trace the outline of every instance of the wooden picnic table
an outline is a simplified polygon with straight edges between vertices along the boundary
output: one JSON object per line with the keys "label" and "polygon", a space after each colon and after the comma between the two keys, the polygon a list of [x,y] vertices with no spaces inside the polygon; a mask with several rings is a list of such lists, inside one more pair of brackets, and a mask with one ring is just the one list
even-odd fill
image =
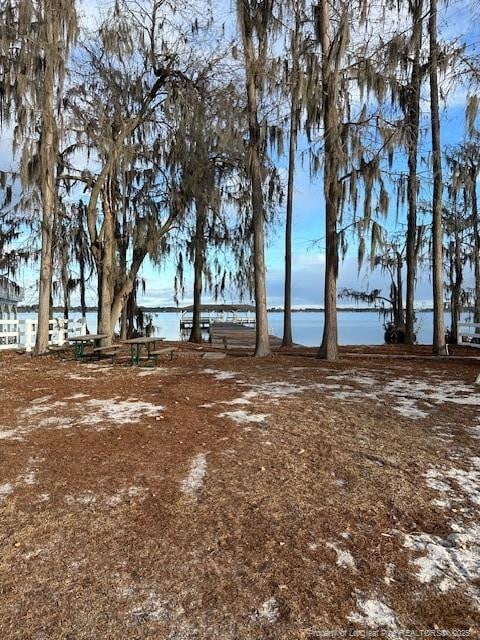
{"label": "wooden picnic table", "polygon": [[69,338],[69,342],[74,343],[74,355],[77,360],[81,358],[85,355],[85,347],[89,342],[97,343],[101,340],[109,338],[108,334],[84,334],[86,335],[75,336]]}
{"label": "wooden picnic table", "polygon": [[155,342],[161,342],[166,338],[162,337],[154,336],[151,337],[144,337],[134,338],[122,341],[122,344],[130,345],[131,353],[131,360],[132,364],[138,364],[140,360],[140,354],[142,346],[147,346],[147,359],[150,359],[152,351],[152,345],[155,352]]}

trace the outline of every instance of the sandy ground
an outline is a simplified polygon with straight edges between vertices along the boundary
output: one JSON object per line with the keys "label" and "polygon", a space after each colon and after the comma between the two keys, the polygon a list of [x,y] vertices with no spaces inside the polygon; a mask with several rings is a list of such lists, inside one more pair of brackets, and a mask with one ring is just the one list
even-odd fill
{"label": "sandy ground", "polygon": [[0,636],[1,640],[284,639],[357,636],[403,638],[431,630],[431,637],[480,637],[480,384],[476,384],[480,361],[358,357],[358,350],[332,365],[316,359],[305,350],[258,361],[244,356],[209,362],[193,351],[182,351],[178,359],[149,368],[7,354],[0,355]]}

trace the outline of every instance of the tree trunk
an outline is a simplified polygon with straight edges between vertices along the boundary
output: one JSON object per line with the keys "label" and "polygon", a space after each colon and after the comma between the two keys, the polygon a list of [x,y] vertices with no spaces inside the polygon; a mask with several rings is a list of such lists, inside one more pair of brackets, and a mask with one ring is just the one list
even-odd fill
{"label": "tree trunk", "polygon": [[249,157],[248,168],[251,185],[251,191],[254,245],[253,257],[255,305],[256,309],[256,336],[255,357],[262,357],[270,354],[266,289],[264,233],[265,213],[263,191],[262,143],[260,125],[258,119],[257,90],[258,75],[261,71],[254,49],[252,27],[250,17],[245,14],[249,10],[243,4],[244,0],[238,0],[241,8],[239,12],[242,19],[242,33],[244,49],[249,133],[248,149]]}
{"label": "tree trunk", "polygon": [[451,305],[451,332],[454,343],[457,343],[458,339],[458,324],[460,319],[461,309],[461,302],[463,279],[462,252],[461,251],[462,240],[459,235],[458,227],[455,228],[454,251],[452,258],[453,263],[452,276],[453,276],[451,286],[452,286]]}
{"label": "tree trunk", "polygon": [[338,79],[334,64],[330,59],[330,44],[329,31],[330,23],[329,6],[327,0],[322,0],[321,5],[322,14],[320,40],[322,55],[323,111],[324,137],[324,181],[326,253],[325,259],[324,316],[324,328],[322,342],[318,356],[330,360],[335,360],[338,355],[337,297],[338,257],[338,237],[337,230],[338,208],[338,181],[339,165],[338,150],[339,120],[337,107],[338,89]]}
{"label": "tree trunk", "polygon": [[422,18],[423,0],[417,0],[414,5],[412,17],[414,23],[413,25],[412,42],[414,50],[413,55],[411,82],[408,88],[407,115],[408,176],[407,187],[408,212],[407,223],[407,249],[406,253],[407,269],[406,294],[406,344],[413,344],[415,340],[415,316],[414,307],[417,261],[416,247],[417,243],[417,164],[419,133],[421,80],[421,62],[420,58],[423,38],[423,22]]}
{"label": "tree trunk", "polygon": [[[128,299],[133,290],[137,273],[134,274],[130,273],[125,280],[121,289],[116,294],[112,300],[110,314],[110,331],[113,336],[118,320],[122,318],[121,329],[121,335],[123,336],[124,332],[127,333],[127,316],[126,312]],[[123,319],[125,311],[125,324]]]}
{"label": "tree trunk", "polygon": [[458,220],[455,220],[455,227],[453,233],[453,239],[450,243],[449,268],[450,300],[450,311],[451,327],[450,331],[452,339],[455,344],[458,340],[458,324],[460,319],[461,309],[461,302],[463,279],[463,270],[461,250],[462,240],[459,235]]}
{"label": "tree trunk", "polygon": [[[51,55],[47,55],[45,61],[44,88],[39,156],[41,167],[40,188],[42,201],[41,246],[41,256],[39,290],[39,298],[36,341],[34,355],[40,355],[48,352],[49,337],[50,303],[52,288],[53,262],[53,231],[55,211],[57,197],[56,180],[56,161],[58,154],[56,128],[54,112],[54,70]],[[54,40],[53,25],[50,21],[47,26],[47,36],[48,44],[52,47]]]}
{"label": "tree trunk", "polygon": [[112,301],[114,288],[114,253],[115,249],[114,228],[114,222],[110,196],[110,181],[107,181],[106,188],[104,189],[102,202],[104,218],[103,225],[103,246],[101,266],[101,294],[99,304],[99,310],[98,333],[105,334],[109,336],[101,342],[103,346],[111,344],[113,333],[111,322]]}
{"label": "tree trunk", "polygon": [[136,290],[135,285],[127,298],[127,320],[128,324],[127,329],[127,334],[128,338],[132,338],[134,333],[135,328],[134,324],[136,307]]}
{"label": "tree trunk", "polygon": [[[475,295],[474,302],[474,323],[480,323],[480,224],[478,208],[477,190],[478,167],[474,166],[471,184],[472,194],[471,192],[472,204],[473,232],[474,260]],[[477,328],[476,332],[480,332]]]}
{"label": "tree trunk", "polygon": [[194,243],[194,281],[192,326],[189,341],[195,343],[202,343],[202,333],[200,320],[201,318],[201,300],[203,283],[202,279],[204,263],[205,241],[204,235],[205,231],[205,208],[204,204],[196,201],[196,223]]}
{"label": "tree trunk", "polygon": [[79,265],[80,277],[79,275],[80,283],[80,302],[82,317],[86,318],[87,311],[86,298],[86,292],[85,269],[85,260],[82,256],[79,260]]}
{"label": "tree trunk", "polygon": [[70,294],[68,289],[69,283],[69,279],[68,275],[64,273],[62,276],[63,301],[63,315],[65,320],[68,320],[69,316],[70,298]]}
{"label": "tree trunk", "polygon": [[430,0],[429,36],[430,44],[430,91],[433,173],[432,227],[433,245],[433,304],[434,318],[433,341],[433,351],[435,355],[443,356],[447,354],[445,336],[443,280],[443,235],[442,212],[443,178],[442,173],[439,105],[438,70],[437,16],[437,0]]}
{"label": "tree trunk", "polygon": [[130,270],[123,278],[123,282],[117,287],[111,303],[110,320],[110,330],[113,335],[117,323],[122,316],[122,314],[134,289],[138,273],[147,253],[146,248],[134,248]]}
{"label": "tree trunk", "polygon": [[254,268],[256,319],[256,338],[255,357],[262,357],[270,354],[266,289],[266,273],[264,251],[264,214],[261,169],[258,159],[253,160],[252,175],[252,199],[254,222]]}
{"label": "tree trunk", "polygon": [[405,328],[405,318],[403,304],[403,279],[402,275],[403,259],[400,253],[397,253],[397,262],[396,266],[397,282],[397,319],[398,327]]}
{"label": "tree trunk", "polygon": [[128,298],[127,296],[127,298],[124,305],[123,306],[121,314],[120,331],[120,339],[125,341],[128,337],[128,318],[127,311],[128,303],[127,305]]}
{"label": "tree trunk", "polygon": [[285,272],[284,295],[284,321],[282,347],[291,347],[293,343],[292,334],[292,317],[291,313],[292,289],[292,230],[294,186],[296,155],[299,121],[300,75],[300,32],[301,26],[299,13],[297,10],[295,21],[295,28],[292,54],[293,58],[292,71],[291,104],[288,174],[285,239]]}

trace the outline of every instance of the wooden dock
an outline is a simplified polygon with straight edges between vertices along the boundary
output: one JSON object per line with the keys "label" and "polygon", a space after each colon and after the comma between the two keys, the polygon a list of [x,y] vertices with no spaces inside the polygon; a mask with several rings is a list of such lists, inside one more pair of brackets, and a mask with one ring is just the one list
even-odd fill
{"label": "wooden dock", "polygon": [[[247,348],[254,349],[256,340],[256,332],[255,327],[248,326],[227,322],[213,322],[210,326],[210,340],[213,345],[217,345],[226,346],[226,348]],[[277,348],[281,346],[282,340],[276,336],[270,335],[270,345]]]}

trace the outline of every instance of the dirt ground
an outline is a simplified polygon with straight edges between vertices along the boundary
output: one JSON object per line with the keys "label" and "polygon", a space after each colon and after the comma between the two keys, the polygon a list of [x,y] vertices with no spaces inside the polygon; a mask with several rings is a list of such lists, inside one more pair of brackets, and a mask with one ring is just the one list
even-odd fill
{"label": "dirt ground", "polygon": [[[392,357],[405,351],[399,348],[388,350],[344,350],[338,363],[328,364],[304,349],[259,360],[239,355],[210,361],[194,350],[182,350],[175,361],[131,368],[127,363],[78,363],[66,358],[0,354],[0,640],[164,640],[241,640],[334,637],[480,637],[480,383],[480,360],[423,358],[425,349],[411,350],[412,358]],[[466,347],[456,355],[477,355]]]}

